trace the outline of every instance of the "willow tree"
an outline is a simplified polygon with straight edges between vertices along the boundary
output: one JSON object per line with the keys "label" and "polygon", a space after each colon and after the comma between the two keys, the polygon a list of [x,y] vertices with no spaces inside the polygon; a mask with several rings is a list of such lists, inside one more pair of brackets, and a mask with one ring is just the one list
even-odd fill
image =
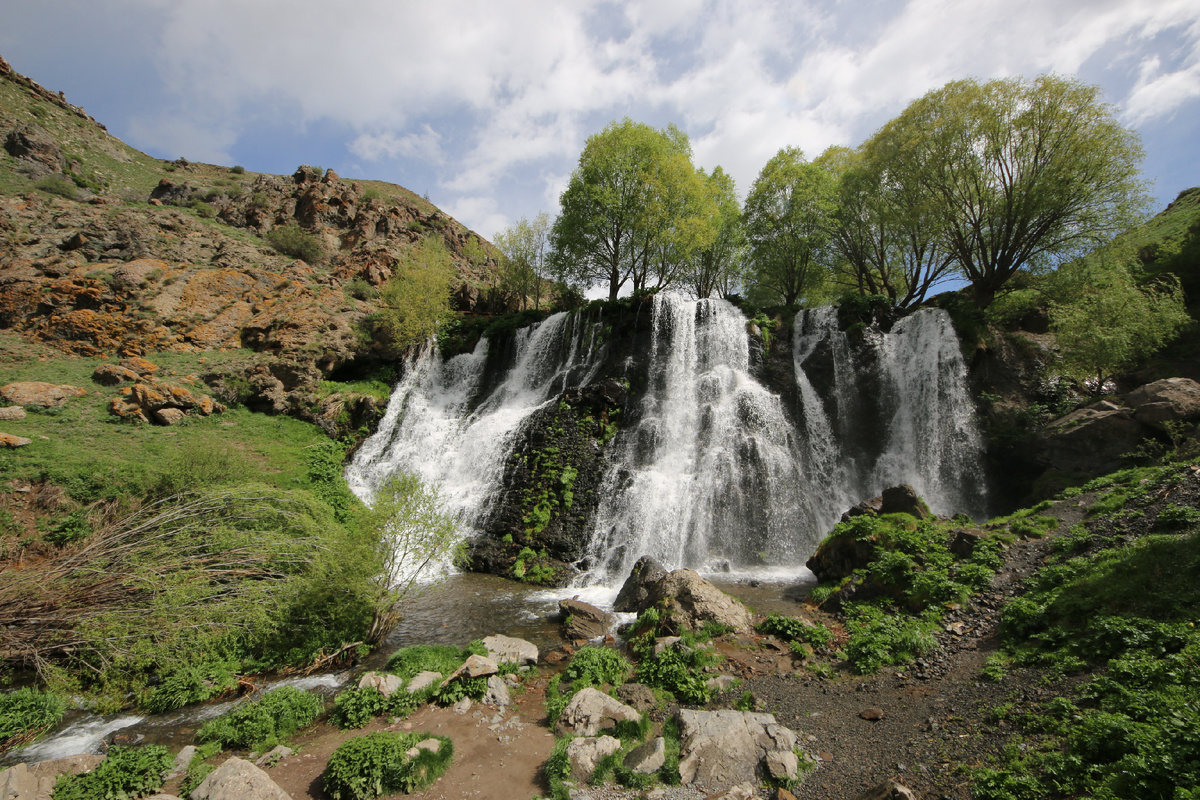
{"label": "willow tree", "polygon": [[909,198],[940,227],[947,248],[981,308],[989,306],[1002,286],[1020,269],[1039,267],[1080,255],[1133,224],[1147,203],[1139,169],[1142,152],[1137,134],[1117,123],[1113,108],[1100,100],[1100,89],[1069,78],[1049,75],[1030,80],[1018,77],[988,81],[961,80],[924,95],[882,128],[866,146],[891,182],[903,187]]}
{"label": "willow tree", "polygon": [[828,269],[831,221],[836,207],[836,181],[830,173],[817,164],[808,162],[799,148],[785,147],[769,160],[760,172],[747,197],[744,210],[745,229],[750,248],[750,268],[755,282],[786,305],[794,305],[807,291],[822,282]]}
{"label": "willow tree", "polygon": [[631,281],[636,289],[646,287],[655,278],[662,287],[676,278],[676,268],[686,255],[706,241],[704,218],[712,213],[703,184],[691,162],[691,150],[686,135],[673,126],[661,131],[626,118],[589,137],[566,191],[560,196],[561,212],[551,231],[551,253],[554,269],[562,279],[587,286],[607,283],[610,299],[616,299],[622,286]]}

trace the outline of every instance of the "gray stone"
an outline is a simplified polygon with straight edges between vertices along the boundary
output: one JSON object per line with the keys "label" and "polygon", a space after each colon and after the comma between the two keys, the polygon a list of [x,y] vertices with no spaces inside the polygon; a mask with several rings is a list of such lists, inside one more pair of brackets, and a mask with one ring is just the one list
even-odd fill
{"label": "gray stone", "polygon": [[642,556],[635,563],[618,593],[613,605],[614,611],[624,613],[641,611],[648,607],[649,591],[648,587],[662,579],[667,573],[664,567],[650,556]]}
{"label": "gray stone", "polygon": [[660,580],[649,587],[651,603],[663,608],[662,625],[666,630],[675,632],[698,631],[707,623],[718,623],[739,634],[750,634],[753,629],[753,617],[744,605],[689,569],[680,569],[669,573]]}
{"label": "gray stone", "polygon": [[567,746],[567,756],[570,767],[570,778],[577,783],[584,783],[589,779],[602,759],[619,751],[621,746],[620,740],[610,736],[605,735],[597,737],[585,737],[572,739]]}
{"label": "gray stone", "polygon": [[281,788],[261,769],[248,761],[235,757],[231,757],[205,778],[190,794],[191,800],[291,800],[290,796]]}
{"label": "gray stone", "polygon": [[1095,475],[1114,471],[1122,466],[1121,456],[1137,447],[1147,433],[1146,427],[1133,418],[1133,410],[1128,408],[1111,409],[1095,404],[1074,411],[1052,422],[1038,434],[1039,459],[1047,465],[1063,472]]}
{"label": "gray stone", "polygon": [[594,736],[602,730],[612,729],[620,722],[640,722],[641,716],[636,710],[592,687],[587,687],[576,693],[561,713],[554,730],[557,736]]}
{"label": "gray stone", "polygon": [[756,800],[758,796],[754,783],[747,782],[732,787],[713,798],[713,800]]}
{"label": "gray stone", "polygon": [[665,636],[656,638],[653,649],[653,654],[657,656],[668,650],[672,649],[681,641],[681,637],[677,636]]}
{"label": "gray stone", "polygon": [[569,640],[591,640],[605,636],[613,622],[613,616],[593,605],[574,599],[559,601],[559,610],[564,620],[564,637]]}
{"label": "gray stone", "polygon": [[[683,709],[678,712],[681,740],[680,773],[683,784],[697,783],[722,792],[743,783],[756,783],[760,776],[775,770],[785,774],[774,776],[793,779],[798,775],[794,753],[796,738],[792,731],[776,723],[774,716],[769,714],[723,710],[710,712]],[[783,754],[790,754],[794,757],[790,762]]]}
{"label": "gray stone", "polygon": [[705,681],[706,686],[719,692],[727,691],[737,685],[738,681],[736,677],[729,675],[718,675]]}
{"label": "gray stone", "polygon": [[494,635],[483,638],[483,644],[487,651],[487,655],[498,664],[509,663],[533,665],[537,663],[539,653],[536,645],[522,639],[500,635]]}
{"label": "gray stone", "polygon": [[1127,401],[1134,409],[1134,417],[1137,421],[1161,431],[1167,431],[1168,423],[1191,421],[1200,418],[1200,383],[1187,378],[1175,377],[1152,382],[1136,389],[1128,395]]}
{"label": "gray stone", "polygon": [[453,712],[460,715],[466,714],[470,710],[473,705],[473,700],[469,697],[463,697],[451,707]]}
{"label": "gray stone", "polygon": [[495,661],[486,657],[471,654],[460,667],[442,682],[441,686],[446,686],[461,676],[472,678],[494,675],[499,672],[499,668]]}
{"label": "gray stone", "polygon": [[442,673],[431,671],[423,671],[416,674],[409,682],[405,688],[408,693],[416,693],[434,685],[442,678]]}
{"label": "gray stone", "polygon": [[0,800],[32,800],[38,793],[38,778],[31,773],[27,765],[20,763],[0,772]]}
{"label": "gray stone", "polygon": [[413,747],[406,751],[405,755],[410,759],[417,757],[421,751],[427,751],[434,754],[439,753],[442,745],[441,740],[434,738],[429,738],[419,742]]}
{"label": "gray stone", "polygon": [[6,407],[0,407],[0,420],[8,421],[23,420],[26,416],[26,412],[22,406],[10,406]]}
{"label": "gray stone", "polygon": [[176,424],[185,418],[186,412],[180,408],[172,407],[166,407],[164,408],[156,409],[152,411],[154,418],[163,425],[171,426]]}
{"label": "gray stone", "polygon": [[364,674],[357,684],[359,689],[374,688],[386,697],[390,697],[403,686],[402,681],[399,676],[371,671]]}
{"label": "gray stone", "polygon": [[164,779],[169,780],[182,776],[186,771],[197,750],[196,746],[192,745],[186,745],[175,757],[172,768],[166,775]]}
{"label": "gray stone", "polygon": [[638,774],[652,774],[656,772],[664,765],[666,754],[665,739],[661,736],[646,742],[631,750],[624,758],[623,765]]}
{"label": "gray stone", "polygon": [[512,704],[511,695],[506,682],[501,676],[497,675],[488,676],[487,683],[487,690],[482,700],[483,704],[501,708],[505,708]]}
{"label": "gray stone", "polygon": [[295,750],[283,745],[278,745],[255,760],[254,765],[261,768],[268,768],[275,765],[279,761],[293,754]]}
{"label": "gray stone", "polygon": [[627,683],[617,688],[617,698],[622,702],[640,712],[650,711],[658,706],[658,700],[653,690],[645,685],[637,683]]}

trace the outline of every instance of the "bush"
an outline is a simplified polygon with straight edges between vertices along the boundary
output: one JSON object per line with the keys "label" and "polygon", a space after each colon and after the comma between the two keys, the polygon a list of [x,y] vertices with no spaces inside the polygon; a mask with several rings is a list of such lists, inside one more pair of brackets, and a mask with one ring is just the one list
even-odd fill
{"label": "bush", "polygon": [[117,746],[110,748],[106,758],[92,771],[77,775],[64,774],[60,776],[53,790],[53,800],[124,800],[149,794],[163,785],[163,773],[173,765],[173,758],[167,748],[160,745],[147,745],[135,748]]}
{"label": "bush", "polygon": [[714,657],[693,648],[667,648],[657,655],[642,660],[638,665],[637,674],[638,681],[648,686],[663,689],[674,695],[680,702],[695,705],[703,705],[711,699],[714,691],[706,685],[702,669],[713,662]]}
{"label": "bush", "polygon": [[72,182],[60,176],[50,176],[39,181],[36,185],[37,188],[45,192],[61,196],[73,200],[78,199],[78,187]]}
{"label": "bush", "polygon": [[245,168],[240,165],[236,165],[231,168],[231,173],[240,175],[245,173]]}
{"label": "bush", "polygon": [[163,677],[161,683],[152,690],[142,703],[147,710],[157,713],[168,711],[192,704],[206,701],[236,687],[240,663],[235,660],[221,660],[180,666]]}
{"label": "bush", "polygon": [[310,264],[316,264],[325,259],[325,247],[319,238],[315,235],[304,231],[294,222],[268,231],[265,237],[269,244],[280,253],[300,259]]}
{"label": "bush", "polygon": [[[445,771],[453,758],[453,745],[447,737],[435,737],[429,734],[378,732],[348,740],[338,747],[331,756],[323,773],[324,792],[335,800],[363,800],[397,792],[411,793],[427,787]],[[433,739],[440,744],[437,753],[420,747],[415,757],[409,758],[405,753],[426,739]]]}
{"label": "bush", "polygon": [[273,747],[317,718],[323,712],[323,703],[317,695],[290,687],[281,687],[263,695],[259,700],[245,703],[206,723],[198,731],[195,738],[202,742],[219,742],[226,747],[247,749]]}
{"label": "bush", "polygon": [[22,741],[29,741],[41,732],[58,723],[65,712],[65,702],[55,694],[27,687],[0,695],[0,749],[17,737]]}
{"label": "bush", "polygon": [[777,636],[785,641],[794,642],[803,642],[811,645],[815,648],[822,648],[827,646],[832,642],[833,636],[832,632],[823,625],[809,623],[798,618],[786,617],[776,613],[772,613],[757,626],[757,630],[761,633]]}
{"label": "bush", "polygon": [[564,678],[572,682],[573,690],[578,690],[589,686],[596,687],[606,684],[616,686],[622,684],[632,670],[632,665],[621,653],[614,649],[603,647],[582,647],[575,655],[564,673]]}
{"label": "bush", "polygon": [[938,615],[934,609],[919,618],[888,612],[873,606],[861,604],[849,607],[846,626],[851,635],[845,649],[847,659],[858,674],[871,674],[884,665],[897,665],[910,662],[933,647],[935,640],[933,633]]}

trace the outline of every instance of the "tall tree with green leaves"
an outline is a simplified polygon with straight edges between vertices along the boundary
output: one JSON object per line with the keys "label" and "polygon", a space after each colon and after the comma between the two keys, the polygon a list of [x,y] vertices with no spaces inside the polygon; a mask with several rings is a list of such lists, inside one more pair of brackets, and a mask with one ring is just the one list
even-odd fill
{"label": "tall tree with green leaves", "polygon": [[1146,207],[1146,196],[1139,170],[1142,153],[1137,134],[1119,124],[1112,107],[1100,101],[1100,89],[1066,77],[1047,75],[1031,80],[1019,77],[981,82],[969,79],[953,82],[913,102],[901,115],[884,126],[865,146],[889,185],[900,185],[918,210],[936,221],[963,277],[970,283],[976,304],[985,309],[1016,271],[1047,266],[1085,253],[1137,221]]}
{"label": "tall tree with green leaves", "polygon": [[736,192],[734,180],[718,165],[711,174],[705,174],[703,168],[699,171],[716,206],[716,215],[712,218],[713,238],[709,245],[698,250],[692,260],[692,266],[687,281],[688,287],[697,298],[704,298],[731,293],[737,283],[741,280],[745,254],[746,240],[741,208]]}
{"label": "tall tree with green leaves", "polygon": [[389,355],[397,356],[409,347],[419,344],[432,337],[450,313],[450,294],[456,272],[451,258],[440,237],[426,237],[398,260],[393,275],[383,286],[380,299],[382,308],[375,320],[374,332],[377,340]]}
{"label": "tall tree with green leaves", "polygon": [[586,286],[608,284],[610,299],[615,299],[626,282],[632,282],[635,289],[647,288],[653,279],[662,287],[677,279],[677,270],[684,257],[712,237],[704,225],[713,212],[703,185],[691,162],[691,150],[686,135],[672,125],[662,132],[627,118],[611,124],[588,139],[569,184],[560,199],[561,211],[550,233],[553,268],[561,279]]}
{"label": "tall tree with green leaves", "polygon": [[494,243],[504,257],[501,266],[501,286],[503,290],[517,297],[523,311],[527,306],[528,300],[532,296],[535,309],[540,308],[542,289],[546,279],[548,242],[551,222],[547,212],[540,212],[531,220],[523,216],[517,222],[495,235]]}
{"label": "tall tree with green leaves", "polygon": [[785,305],[792,306],[808,291],[824,282],[830,263],[831,224],[836,205],[836,179],[818,164],[808,162],[799,148],[785,147],[769,160],[760,172],[748,195],[744,210],[745,229],[750,248],[750,270],[753,281]]}

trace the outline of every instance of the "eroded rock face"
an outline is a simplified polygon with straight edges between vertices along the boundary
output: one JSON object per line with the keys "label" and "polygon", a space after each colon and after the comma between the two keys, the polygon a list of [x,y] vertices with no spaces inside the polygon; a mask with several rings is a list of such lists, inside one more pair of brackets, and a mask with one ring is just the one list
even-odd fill
{"label": "eroded rock face", "polygon": [[66,163],[61,149],[49,132],[35,124],[28,124],[10,131],[4,140],[4,148],[11,156],[39,164],[49,172],[61,172]]}
{"label": "eroded rock face", "polygon": [[1139,422],[1157,430],[1166,432],[1169,424],[1176,422],[1189,422],[1200,419],[1200,383],[1187,378],[1175,377],[1161,380],[1142,386],[1128,394],[1127,401],[1134,409],[1134,418]]}
{"label": "eroded rock face", "polygon": [[708,788],[723,791],[743,783],[756,783],[764,776],[794,779],[798,774],[798,760],[795,755],[796,737],[792,731],[777,723],[773,715],[760,713],[723,710],[710,712],[682,709],[678,713],[681,741],[679,770],[683,784],[699,783]]}
{"label": "eroded rock face", "polygon": [[602,637],[608,632],[613,620],[613,616],[591,604],[575,599],[568,599],[559,601],[559,612],[563,619],[563,637],[572,641],[585,641]]}
{"label": "eroded rock face", "polygon": [[1040,456],[1047,465],[1063,472],[1090,475],[1097,475],[1117,470],[1121,465],[1121,456],[1137,447],[1146,434],[1146,428],[1134,418],[1134,410],[1103,401],[1072,412],[1052,422],[1039,434]]}

